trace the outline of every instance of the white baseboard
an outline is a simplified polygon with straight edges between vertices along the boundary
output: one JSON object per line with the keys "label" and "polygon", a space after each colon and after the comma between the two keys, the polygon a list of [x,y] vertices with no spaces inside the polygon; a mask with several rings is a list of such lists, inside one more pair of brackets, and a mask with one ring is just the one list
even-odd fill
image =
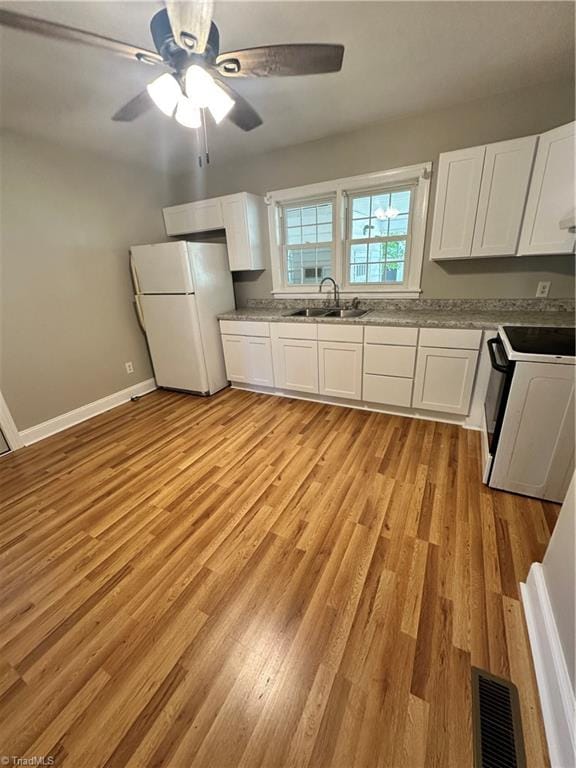
{"label": "white baseboard", "polygon": [[29,445],[111,409],[128,401],[135,396],[141,396],[157,388],[155,379],[151,378],[120,391],[80,407],[20,432],[20,437],[24,445]]}
{"label": "white baseboard", "polygon": [[543,569],[541,563],[533,563],[531,567],[525,584],[521,584],[521,591],[539,692],[546,735],[552,768],[573,768],[576,764],[576,731],[575,720],[576,702],[546,585]]}

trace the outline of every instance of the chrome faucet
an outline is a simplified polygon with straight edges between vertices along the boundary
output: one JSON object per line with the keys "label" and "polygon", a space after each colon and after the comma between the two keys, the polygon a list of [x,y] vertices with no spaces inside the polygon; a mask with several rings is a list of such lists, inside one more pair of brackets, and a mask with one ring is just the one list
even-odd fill
{"label": "chrome faucet", "polygon": [[330,281],[333,285],[334,295],[334,306],[339,308],[339,292],[338,285],[332,277],[324,277],[320,283],[319,288],[319,292],[321,295],[323,285],[326,281]]}

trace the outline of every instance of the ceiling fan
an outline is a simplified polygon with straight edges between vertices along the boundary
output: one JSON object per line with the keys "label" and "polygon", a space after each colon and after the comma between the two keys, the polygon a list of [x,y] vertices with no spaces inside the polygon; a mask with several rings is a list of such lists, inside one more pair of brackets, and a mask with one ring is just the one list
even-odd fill
{"label": "ceiling fan", "polygon": [[148,50],[93,33],[0,8],[0,25],[59,39],[85,44],[153,66],[161,65],[167,70],[148,85],[146,90],[136,96],[115,113],[111,119],[121,122],[132,121],[147,111],[154,103],[165,113],[187,127],[205,129],[205,114],[207,109],[217,124],[226,118],[246,132],[262,125],[262,119],[254,109],[227,81],[235,78],[308,75],[340,71],[345,46],[326,44],[291,44],[264,46],[220,53],[218,28],[212,20],[214,0],[166,0],[166,8],[158,11],[151,20],[150,29],[157,52]]}

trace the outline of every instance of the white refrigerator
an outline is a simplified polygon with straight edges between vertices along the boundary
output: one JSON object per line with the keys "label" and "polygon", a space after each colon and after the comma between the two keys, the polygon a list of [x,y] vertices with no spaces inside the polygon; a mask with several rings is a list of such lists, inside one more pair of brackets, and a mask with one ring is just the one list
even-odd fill
{"label": "white refrigerator", "polygon": [[167,243],[133,246],[131,250],[131,266],[136,295],[136,306],[141,324],[145,332],[158,386],[203,395],[213,394],[228,385],[217,316],[235,307],[232,279],[225,245],[179,241]]}

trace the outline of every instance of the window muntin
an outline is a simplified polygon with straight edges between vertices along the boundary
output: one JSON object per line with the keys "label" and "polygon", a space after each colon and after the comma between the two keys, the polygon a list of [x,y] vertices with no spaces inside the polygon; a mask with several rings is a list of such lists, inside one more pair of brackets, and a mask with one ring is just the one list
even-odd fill
{"label": "window muntin", "polygon": [[333,270],[334,240],[334,201],[329,199],[289,203],[282,207],[282,232],[283,258],[287,286],[318,285],[324,277],[332,276]]}
{"label": "window muntin", "polygon": [[359,193],[349,196],[347,230],[347,280],[350,285],[366,285],[383,284],[402,285],[406,279],[413,192],[411,187],[390,189]]}

